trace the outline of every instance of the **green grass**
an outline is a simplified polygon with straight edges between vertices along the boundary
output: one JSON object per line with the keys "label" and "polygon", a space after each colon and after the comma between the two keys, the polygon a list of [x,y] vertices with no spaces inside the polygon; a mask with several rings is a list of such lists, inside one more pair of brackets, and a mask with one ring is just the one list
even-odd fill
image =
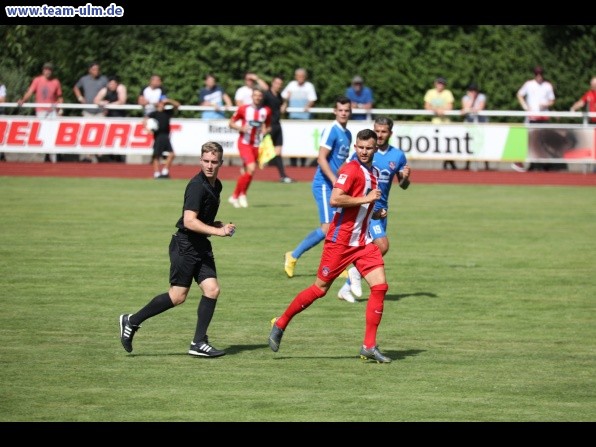
{"label": "green grass", "polygon": [[[285,185],[256,181],[251,187],[248,209],[235,209],[223,201],[218,217],[238,223],[234,238],[213,238],[222,291],[209,332],[211,342],[228,353],[219,359],[196,359],[185,354],[194,333],[200,289],[194,284],[187,303],[144,322],[136,336],[133,354],[126,354],[119,342],[118,315],[139,310],[152,297],[167,290],[169,266],[167,247],[181,210],[185,181],[0,177],[0,422],[177,421],[592,421],[596,420],[596,236],[596,196],[594,188],[579,187],[414,185],[406,192],[394,189],[390,211],[390,252],[385,256],[390,287],[378,336],[382,351],[394,360],[391,364],[364,363],[357,357],[364,330],[365,295],[356,305],[337,300],[338,281],[328,295],[294,318],[286,332],[278,354],[268,348],[269,319],[281,313],[298,291],[312,283],[322,246],[315,247],[298,261],[295,278],[286,278],[281,257],[319,223],[308,183]],[[224,182],[224,200],[233,188],[232,182]]]}

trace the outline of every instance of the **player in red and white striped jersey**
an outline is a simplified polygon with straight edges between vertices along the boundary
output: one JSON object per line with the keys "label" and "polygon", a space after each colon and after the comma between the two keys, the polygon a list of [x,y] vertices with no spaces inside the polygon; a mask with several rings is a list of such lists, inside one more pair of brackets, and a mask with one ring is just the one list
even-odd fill
{"label": "player in red and white striped jersey", "polygon": [[298,293],[281,316],[272,320],[272,328],[269,338],[269,345],[273,351],[277,351],[285,329],[294,316],[306,309],[316,300],[325,296],[334,281],[352,262],[370,286],[370,293],[365,314],[365,335],[359,356],[382,363],[388,363],[392,360],[379,351],[376,338],[384,307],[384,299],[388,289],[383,258],[379,248],[367,232],[371,217],[377,219],[386,217],[387,212],[385,208],[374,211],[375,203],[381,196],[381,192],[377,187],[378,171],[372,164],[374,155],[377,150],[377,135],[372,129],[362,129],[356,137],[355,147],[357,158],[344,165],[339,171],[331,195],[330,204],[337,209],[327,232],[315,283]]}

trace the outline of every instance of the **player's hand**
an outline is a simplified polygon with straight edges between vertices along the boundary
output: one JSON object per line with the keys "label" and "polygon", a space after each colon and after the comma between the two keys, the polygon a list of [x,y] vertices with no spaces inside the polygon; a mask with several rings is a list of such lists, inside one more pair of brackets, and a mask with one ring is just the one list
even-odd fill
{"label": "player's hand", "polygon": [[374,219],[382,219],[386,217],[387,217],[388,211],[387,213],[387,209],[383,208],[373,212],[372,217]]}
{"label": "player's hand", "polygon": [[367,199],[371,202],[378,200],[381,196],[381,190],[377,189],[372,189],[367,195]]}
{"label": "player's hand", "polygon": [[234,234],[236,229],[236,225],[231,222],[227,224],[224,224],[222,227],[224,231],[223,237],[232,237]]}

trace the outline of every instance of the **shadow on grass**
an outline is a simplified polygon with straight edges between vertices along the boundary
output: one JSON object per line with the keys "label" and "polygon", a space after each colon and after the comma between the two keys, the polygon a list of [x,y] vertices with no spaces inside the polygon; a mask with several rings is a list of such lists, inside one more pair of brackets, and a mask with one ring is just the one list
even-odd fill
{"label": "shadow on grass", "polygon": [[[311,359],[315,360],[322,359],[338,360],[353,359],[357,359],[365,363],[377,363],[373,360],[361,360],[358,354],[346,356],[330,356],[326,355],[314,356],[303,356],[297,355],[287,356],[276,354],[273,358],[273,360],[298,360]],[[383,353],[394,361],[399,360],[403,360],[409,357],[416,356],[421,353],[426,352],[425,350],[382,350]]]}
{"label": "shadow on grass", "polygon": [[[415,293],[393,294],[387,294],[385,297],[385,301],[398,301],[405,298],[418,297],[423,297],[436,298],[438,294],[427,292],[419,292]],[[368,297],[362,296],[364,297],[355,300],[358,302],[364,302],[368,301]]]}

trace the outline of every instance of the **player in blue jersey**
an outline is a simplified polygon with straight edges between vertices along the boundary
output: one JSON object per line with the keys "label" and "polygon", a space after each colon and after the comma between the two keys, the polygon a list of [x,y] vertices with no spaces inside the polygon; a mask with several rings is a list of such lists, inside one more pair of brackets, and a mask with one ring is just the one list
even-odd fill
{"label": "player in blue jersey", "polygon": [[346,127],[351,114],[351,100],[343,95],[336,98],[333,112],[336,119],[323,130],[319,147],[318,166],[312,182],[312,192],[319,211],[320,227],[314,230],[303,239],[294,250],[286,253],[284,267],[286,273],[289,278],[294,277],[294,269],[297,261],[303,253],[315,246],[324,240],[335,210],[330,204],[330,198],[334,183],[337,179],[337,172],[348,158],[352,142],[351,132]]}
{"label": "player in blue jersey", "polygon": [[[373,158],[373,166],[379,169],[380,175],[378,181],[378,186],[382,192],[381,198],[376,201],[374,210],[383,209],[389,210],[389,194],[395,177],[397,177],[400,187],[405,190],[409,187],[411,170],[407,163],[407,158],[401,149],[391,146],[389,142],[392,135],[393,122],[390,118],[381,116],[376,118],[374,122],[374,130],[377,135],[377,143],[378,149]],[[348,271],[348,278],[337,294],[339,298],[352,303],[356,302],[355,296],[362,297],[361,276],[356,267],[351,267]],[[387,226],[387,217],[380,219],[371,219],[369,230],[375,244],[380,248],[382,256],[389,251],[389,241],[386,234]]]}

